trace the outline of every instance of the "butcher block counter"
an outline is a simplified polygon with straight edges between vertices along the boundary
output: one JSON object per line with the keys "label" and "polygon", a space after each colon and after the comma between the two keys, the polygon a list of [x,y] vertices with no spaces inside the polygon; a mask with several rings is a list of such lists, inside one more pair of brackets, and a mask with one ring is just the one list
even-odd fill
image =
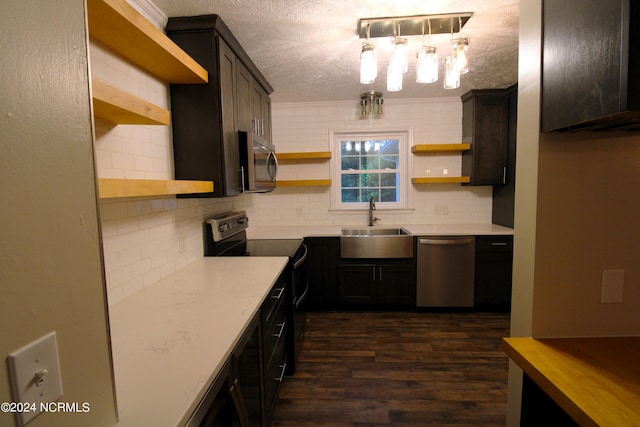
{"label": "butcher block counter", "polygon": [[544,339],[522,338],[504,338],[503,349],[512,360],[552,399],[572,418],[581,426],[640,426],[640,337],[605,337],[601,338],[560,338]]}
{"label": "butcher block counter", "polygon": [[186,266],[167,277],[110,308],[109,313],[115,381],[120,426],[170,426],[183,425],[192,413],[228,357],[286,265],[288,257],[205,257]]}

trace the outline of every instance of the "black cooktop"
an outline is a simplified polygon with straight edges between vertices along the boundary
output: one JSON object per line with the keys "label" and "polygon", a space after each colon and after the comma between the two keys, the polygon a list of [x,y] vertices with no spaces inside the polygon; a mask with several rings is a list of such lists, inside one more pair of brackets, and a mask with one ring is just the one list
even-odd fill
{"label": "black cooktop", "polygon": [[302,242],[302,239],[251,239],[246,241],[246,248],[245,255],[250,256],[282,256],[293,257],[300,246]]}

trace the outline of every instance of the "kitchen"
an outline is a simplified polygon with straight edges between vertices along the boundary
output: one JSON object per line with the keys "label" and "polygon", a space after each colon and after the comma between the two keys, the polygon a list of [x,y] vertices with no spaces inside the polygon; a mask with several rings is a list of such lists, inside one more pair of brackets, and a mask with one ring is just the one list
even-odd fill
{"label": "kitchen", "polygon": [[[66,399],[92,401],[91,424],[114,424],[114,415],[105,326],[101,261],[92,166],[87,87],[77,84],[87,80],[60,58],[67,58],[68,52],[59,55],[23,56],[9,50],[16,63],[2,63],[5,68],[49,70],[50,74],[28,71],[28,76],[55,89],[55,100],[43,98],[20,79],[8,81],[2,92],[10,97],[12,109],[2,113],[11,137],[4,140],[7,164],[3,173],[3,193],[11,197],[2,212],[7,221],[3,234],[3,295],[3,325],[9,326],[2,336],[5,355],[54,328],[59,335]],[[638,177],[638,150],[634,135],[582,134],[539,134],[537,116],[539,97],[536,69],[525,61],[519,70],[518,182],[516,206],[514,284],[512,335],[548,336],[638,335],[638,322],[634,308],[640,298],[637,291],[636,242],[626,237],[636,234],[638,198],[632,186]],[[140,214],[157,226],[150,229],[164,250],[138,282],[125,280],[133,276],[123,270],[106,279],[117,298],[125,298],[154,280],[199,258],[200,218],[212,212],[233,208],[262,213],[262,202],[276,193],[231,201],[218,199],[197,202],[169,199],[106,203],[102,205],[103,236],[124,250],[131,248],[117,230],[134,230]],[[84,31],[84,17],[76,1],[52,9],[3,4],[3,17],[28,17],[34,23],[31,29],[12,22],[3,22],[3,27],[23,36],[10,39],[24,50],[50,49],[59,31],[75,42],[69,44],[82,51],[83,38],[75,33]],[[605,268],[625,269],[624,303],[604,306],[583,295],[599,292],[600,271]],[[520,48],[528,52],[539,51],[539,4],[521,4]],[[30,129],[30,114],[16,114],[35,109],[52,128]],[[472,219],[489,221],[490,209],[482,192],[477,206],[480,215]],[[70,106],[57,100],[67,100],[74,97],[75,116],[57,118],[57,110]],[[43,25],[59,12],[65,24],[73,23],[74,32],[59,26]],[[38,140],[50,139],[60,151],[40,153]],[[302,215],[311,215],[326,208],[301,203]],[[113,272],[114,261],[105,249],[104,260],[106,269]],[[161,262],[171,251],[179,253],[170,267]],[[366,212],[348,218],[355,224],[365,224]],[[84,52],[65,60],[82,65]],[[296,204],[286,219],[299,222]],[[91,385],[83,379],[87,372],[96,372]],[[20,89],[22,100],[12,96],[9,87]],[[311,198],[323,190],[311,189],[302,196]],[[10,396],[8,381],[3,381],[3,396]],[[557,266],[557,253],[563,253],[563,266]],[[429,213],[429,223],[444,219]],[[459,210],[449,203],[449,217]],[[289,198],[300,200],[300,194],[290,191]],[[43,282],[53,284],[42,293]],[[83,358],[75,348],[93,357]],[[167,217],[180,218],[180,222],[167,221]],[[134,135],[139,139],[152,139],[146,135]],[[20,283],[21,287],[10,286],[9,281]],[[166,233],[177,232],[177,237],[167,237]],[[77,132],[81,133],[81,144],[77,144]],[[275,216],[283,212],[272,206]],[[43,235],[52,237],[40,244]],[[577,248],[591,248],[587,254]],[[41,210],[48,216],[43,222]],[[170,164],[169,158],[158,161]]]}

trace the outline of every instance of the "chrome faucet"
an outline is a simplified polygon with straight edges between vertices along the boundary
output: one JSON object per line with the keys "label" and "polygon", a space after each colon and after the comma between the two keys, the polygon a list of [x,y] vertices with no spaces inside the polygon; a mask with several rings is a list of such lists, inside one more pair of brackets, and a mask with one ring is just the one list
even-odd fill
{"label": "chrome faucet", "polygon": [[379,220],[379,218],[374,217],[372,212],[376,209],[374,196],[371,196],[369,202],[369,226],[373,226],[373,222]]}

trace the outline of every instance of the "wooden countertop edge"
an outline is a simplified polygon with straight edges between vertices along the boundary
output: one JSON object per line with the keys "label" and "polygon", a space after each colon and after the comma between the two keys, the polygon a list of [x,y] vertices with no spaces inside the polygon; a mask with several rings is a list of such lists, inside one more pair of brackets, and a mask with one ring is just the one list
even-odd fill
{"label": "wooden countertop edge", "polygon": [[[615,419],[606,419],[614,425],[627,425],[631,416],[632,422],[640,421],[640,415],[631,402],[626,401],[612,389],[618,387],[612,380],[612,373],[597,363],[597,357],[588,351],[581,353],[577,352],[578,347],[585,349],[581,344],[567,350],[567,346],[591,340],[590,346],[594,349],[603,344],[612,343],[615,337],[608,337],[604,340],[596,338],[560,338],[552,339],[516,338],[503,338],[503,351],[564,410],[581,426],[600,426],[602,421],[600,414],[606,413],[608,418],[615,415]],[[583,397],[571,392],[571,387],[576,388],[576,382],[564,383],[557,378],[549,378],[566,372],[573,378],[580,378],[584,384],[578,384],[578,389],[590,395],[593,405],[586,407]],[[618,398],[618,408],[608,406],[603,409],[607,397],[613,394]],[[626,398],[633,402],[640,398],[636,384],[635,396],[627,394]],[[544,363],[555,363],[553,370],[549,369],[545,372]],[[640,337],[621,337],[621,340],[637,339],[640,344]],[[620,369],[615,360],[611,362],[616,368]],[[567,362],[568,367],[562,368],[562,362]],[[630,382],[638,382],[636,377]],[[573,399],[578,397],[579,403]],[[551,344],[559,344],[557,347]]]}

